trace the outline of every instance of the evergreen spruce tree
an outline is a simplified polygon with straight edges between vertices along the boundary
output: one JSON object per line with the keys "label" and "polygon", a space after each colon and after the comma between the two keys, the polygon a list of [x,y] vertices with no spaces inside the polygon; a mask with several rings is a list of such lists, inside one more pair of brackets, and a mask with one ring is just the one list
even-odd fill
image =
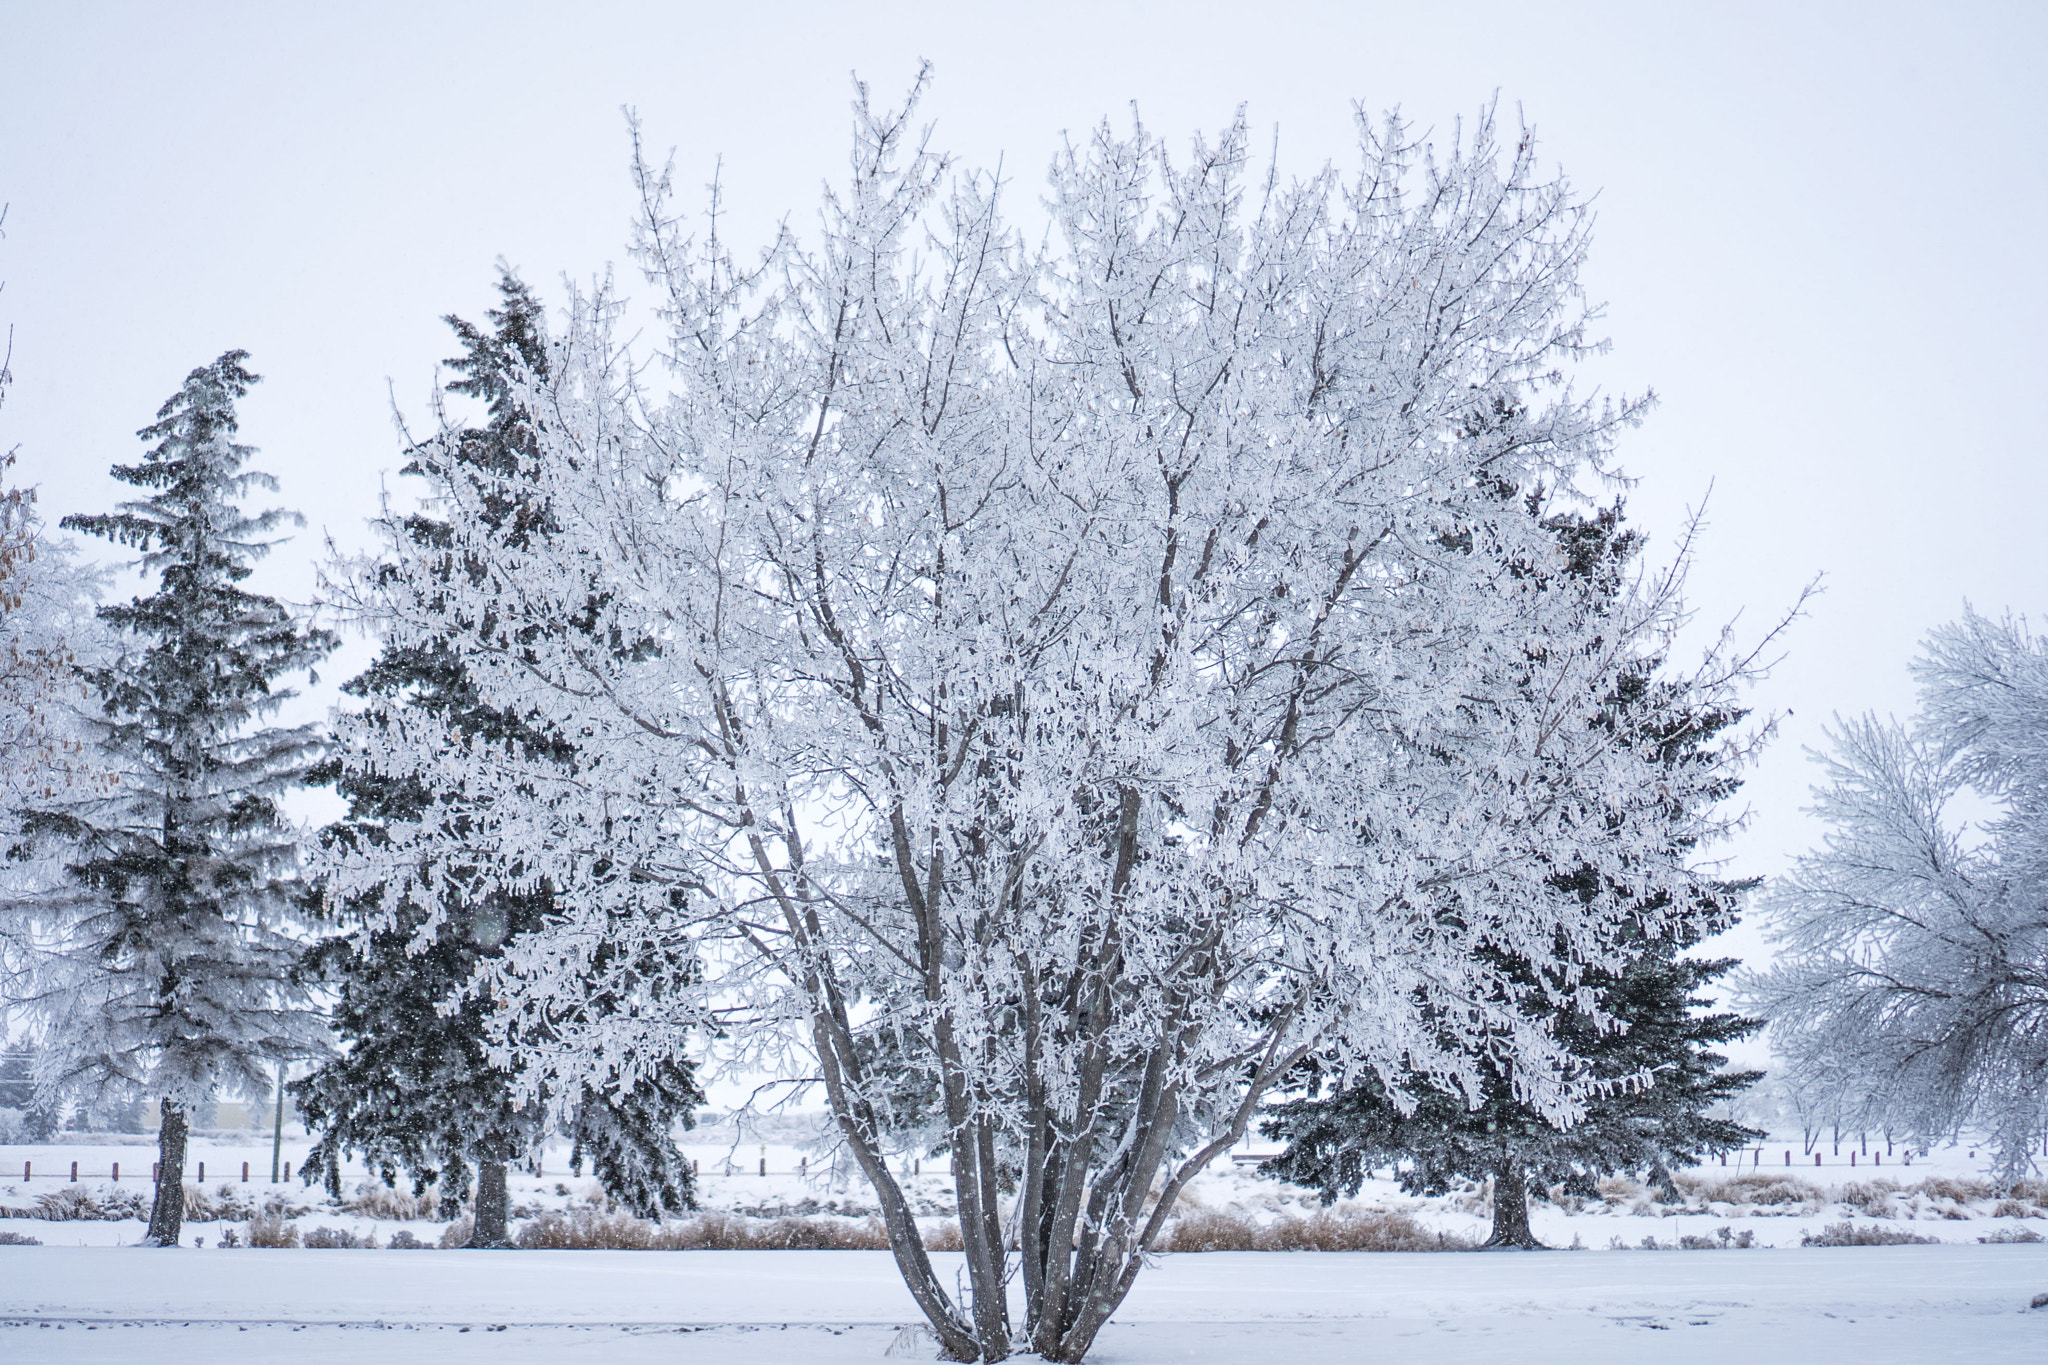
{"label": "evergreen spruce tree", "polygon": [[1598,1176],[1639,1171],[1669,1190],[1669,1168],[1740,1147],[1762,1134],[1705,1112],[1761,1078],[1760,1072],[1724,1070],[1726,1059],[1710,1048],[1757,1032],[1763,1021],[1728,1013],[1700,1014],[1698,991],[1737,965],[1733,959],[1697,960],[1680,956],[1672,939],[1658,939],[1618,976],[1589,975],[1602,1008],[1627,1030],[1601,1030],[1583,1013],[1567,1010],[1553,1014],[1554,1032],[1583,1064],[1583,1079],[1614,1080],[1653,1072],[1654,1085],[1627,1085],[1590,1097],[1583,1121],[1560,1131],[1515,1096],[1511,1068],[1488,1058],[1480,1103],[1432,1086],[1422,1075],[1404,1078],[1416,1107],[1404,1115],[1377,1076],[1328,1097],[1314,1097],[1275,1106],[1264,1131],[1290,1144],[1266,1169],[1286,1180],[1319,1189],[1326,1200],[1354,1194],[1375,1167],[1394,1165],[1404,1191],[1442,1195],[1456,1179],[1492,1180],[1492,1224],[1487,1247],[1537,1248],[1528,1215],[1528,1190],[1561,1183],[1568,1192],[1591,1196]]}
{"label": "evergreen spruce tree", "polygon": [[[407,899],[392,908],[380,894],[359,895],[337,909],[347,935],[332,938],[313,953],[314,972],[339,990],[334,1023],[345,1049],[294,1087],[309,1126],[321,1133],[304,1170],[337,1190],[342,1161],[358,1154],[389,1183],[405,1171],[418,1191],[438,1183],[446,1208],[475,1191],[472,1247],[507,1245],[506,1166],[529,1155],[545,1135],[545,1108],[516,1097],[513,1073],[491,1061],[497,1002],[477,970],[549,914],[548,892],[489,883],[464,866],[461,848],[445,848],[438,904]],[[578,1167],[586,1154],[612,1198],[641,1216],[663,1216],[695,1206],[690,1170],[670,1135],[676,1122],[688,1124],[703,1100],[688,1062],[667,1059],[616,1096],[587,1086],[570,1113]],[[487,404],[489,419],[454,442],[462,458],[494,476],[516,475],[533,442],[529,417],[518,404],[513,381],[518,370],[545,376],[548,358],[543,309],[524,284],[506,271],[488,331],[448,316],[465,353],[447,363],[462,376],[448,388]],[[573,768],[574,746],[480,700],[455,653],[432,643],[422,647],[389,646],[345,691],[435,717],[465,738]],[[379,844],[392,821],[411,821],[435,805],[461,808],[461,792],[386,776],[340,752],[320,772],[349,802],[349,814],[323,835],[331,853]],[[421,513],[399,521],[399,533],[417,547],[438,548],[450,542],[446,526]],[[487,515],[540,521],[534,508],[497,501]]]}
{"label": "evergreen spruce tree", "polygon": [[[1392,1165],[1409,1193],[1442,1194],[1458,1179],[1492,1180],[1492,1224],[1488,1248],[1537,1248],[1528,1215],[1528,1188],[1562,1183],[1569,1192],[1592,1195],[1597,1176],[1641,1171],[1668,1193],[1672,1167],[1740,1147],[1761,1133],[1705,1112],[1761,1079],[1762,1072],[1724,1070],[1727,1058],[1711,1049],[1756,1033],[1765,1022],[1731,1013],[1702,1013],[1699,992],[1738,965],[1735,959],[1692,959],[1681,954],[1735,921],[1735,907],[1752,883],[1721,883],[1687,906],[1651,900],[1622,932],[1630,955],[1621,972],[1586,971],[1578,980],[1618,1027],[1604,1027],[1572,1004],[1557,964],[1547,967],[1549,991],[1529,962],[1497,953],[1492,960],[1507,978],[1526,988],[1521,1012],[1548,1027],[1579,1064],[1578,1080],[1590,1086],[1583,1120],[1559,1130],[1519,1097],[1508,1048],[1472,1053],[1483,1080],[1479,1094],[1450,1093],[1419,1072],[1398,1078],[1414,1108],[1406,1114],[1377,1074],[1324,1095],[1328,1059],[1313,1059],[1300,1072],[1308,1097],[1272,1107],[1262,1130],[1289,1146],[1264,1168],[1292,1182],[1321,1190],[1325,1201],[1354,1194],[1376,1166]],[[1545,519],[1564,551],[1565,571],[1618,587],[1621,570],[1641,548],[1616,506],[1589,517],[1567,514]],[[1735,711],[1692,715],[1678,728],[1655,737],[1667,765],[1699,762],[1711,737],[1741,719]],[[1607,703],[1619,725],[1654,686],[1654,660]],[[1590,897],[1600,889],[1581,870],[1554,878],[1556,891]],[[1732,794],[1732,783],[1713,790],[1716,799]]]}
{"label": "evergreen spruce tree", "polygon": [[279,806],[323,752],[319,728],[263,725],[293,695],[279,680],[315,665],[337,642],[274,600],[243,589],[253,562],[272,546],[265,535],[296,515],[279,510],[247,515],[238,504],[253,488],[276,490],[274,479],[244,467],[254,451],[236,441],[235,405],[256,379],[237,349],[194,371],[139,436],[153,444],[140,464],[114,467],[113,477],[150,492],[106,515],[68,517],[61,524],[136,549],[155,592],[98,611],[125,647],[114,663],[81,670],[97,704],[96,741],[118,778],[112,791],[28,811],[26,839],[62,850],[66,876],[41,898],[40,908],[58,928],[38,964],[41,1045],[54,1055],[46,1073],[67,1089],[159,1099],[160,1175],[146,1239],[155,1246],[176,1246],[181,1231],[187,1121],[222,1092],[262,1093],[274,1063],[321,1050],[325,1032],[293,974],[303,943],[297,906],[298,834]]}

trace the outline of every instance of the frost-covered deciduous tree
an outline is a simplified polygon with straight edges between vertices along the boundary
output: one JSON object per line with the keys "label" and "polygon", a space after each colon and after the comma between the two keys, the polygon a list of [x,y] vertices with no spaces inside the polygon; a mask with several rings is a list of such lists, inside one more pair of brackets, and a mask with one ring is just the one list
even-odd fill
{"label": "frost-covered deciduous tree", "polygon": [[[338,1194],[343,1161],[357,1155],[389,1182],[402,1169],[420,1186],[438,1182],[446,1209],[468,1195],[476,1172],[472,1247],[508,1246],[506,1166],[532,1153],[552,1128],[545,1106],[516,1093],[514,1066],[495,1064],[490,1055],[499,996],[474,982],[479,965],[546,921],[552,901],[543,888],[504,887],[468,869],[465,793],[430,772],[387,777],[345,744],[319,770],[349,800],[350,816],[323,832],[331,858],[383,840],[392,823],[414,823],[438,805],[438,825],[456,835],[434,854],[456,865],[431,911],[415,900],[383,915],[381,887],[338,904],[341,932],[314,949],[311,968],[338,991],[334,1019],[341,1049],[296,1086],[309,1127],[321,1134],[303,1166],[308,1180],[323,1179]],[[586,1084],[566,1117],[578,1149],[613,1198],[639,1216],[658,1217],[695,1206],[692,1174],[672,1135],[703,1101],[687,1057],[674,1057],[616,1095]],[[449,362],[461,376],[449,388],[489,406],[489,420],[451,444],[466,463],[513,475],[532,452],[531,423],[514,398],[515,371],[546,374],[546,329],[542,306],[523,283],[506,272],[488,330],[449,317],[465,354]],[[529,758],[574,769],[576,752],[562,737],[485,703],[445,641],[391,644],[345,691],[436,719],[469,742],[517,747]],[[412,546],[445,546],[449,529],[431,517],[415,514],[394,525]],[[507,498],[487,515],[516,518],[524,502]]]}
{"label": "frost-covered deciduous tree", "polygon": [[[418,568],[356,587],[391,639],[448,640],[486,698],[575,738],[574,774],[374,700],[348,731],[391,774],[435,772],[477,794],[502,874],[549,888],[561,920],[509,946],[496,973],[509,1032],[607,989],[632,1002],[529,1064],[529,1079],[642,1065],[716,1006],[754,1009],[726,1038],[754,1042],[776,1018],[796,1020],[847,1147],[876,1190],[897,1262],[949,1359],[1080,1358],[1129,1289],[1180,1191],[1244,1133],[1269,1088],[1308,1054],[1328,1049],[1342,1073],[1477,1083],[1466,1041],[1483,1036],[1519,1060],[1517,1088],[1546,1114],[1577,1114],[1560,1047],[1519,1003],[1533,989],[1592,1002],[1577,973],[1616,962],[1637,908],[1694,894],[1693,852],[1719,829],[1705,792],[1741,754],[1733,739],[1680,770],[1660,761],[1674,717],[1718,704],[1733,671],[1719,659],[1625,714],[1603,699],[1668,642],[1681,613],[1668,580],[1602,596],[1532,567],[1561,553],[1518,500],[1540,487],[1563,503],[1607,474],[1612,439],[1638,412],[1575,396],[1562,370],[1590,345],[1577,280],[1587,216],[1565,183],[1539,175],[1532,138],[1499,147],[1490,115],[1449,150],[1418,147],[1399,123],[1363,127],[1356,175],[1255,176],[1242,120],[1180,160],[1145,130],[1096,129],[1052,167],[1053,245],[1033,252],[1004,221],[1000,183],[947,172],[903,111],[879,112],[860,97],[849,179],[828,195],[817,241],[779,240],[759,269],[741,272],[715,234],[693,244],[668,205],[668,176],[641,165],[640,257],[669,323],[667,392],[653,393],[612,334],[618,306],[604,291],[575,305],[544,376],[528,376],[538,514],[516,531],[484,514],[504,489],[446,448],[420,459],[455,538],[445,549],[391,543]],[[963,1299],[934,1271],[883,1151],[892,1096],[938,1096],[967,1249]],[[701,1001],[592,976],[590,945],[656,907],[693,926],[707,970]],[[427,894],[417,850],[453,835],[426,818],[337,869],[338,893]],[[1533,984],[1491,965],[1506,956],[1556,967]],[[1013,1324],[1004,1286],[1021,1271],[1025,1321]],[[1557,869],[1585,867],[1591,894],[1561,890]],[[678,922],[644,920],[651,945]]]}
{"label": "frost-covered deciduous tree", "polygon": [[[1839,1122],[1908,1133],[1925,1143],[1975,1129],[1996,1145],[2002,1177],[2017,1178],[2048,1128],[2048,644],[2014,620],[1993,621],[1972,612],[1930,634],[1914,670],[1921,684],[1921,711],[1910,726],[1867,716],[1836,724],[1813,809],[1829,828],[1823,847],[1803,855],[1767,899],[1777,951],[1773,969],[1748,981],[1755,1007],[1772,1019],[1772,1040],[1806,1090],[1831,1098]],[[1996,816],[1972,829],[1955,814],[1965,792],[1996,804]]]}
{"label": "frost-covered deciduous tree", "polygon": [[269,476],[243,469],[253,450],[236,442],[235,403],[254,381],[241,351],[231,351],[192,373],[140,436],[152,444],[141,464],[114,467],[113,477],[150,492],[107,515],[67,517],[62,524],[134,548],[156,589],[147,596],[99,608],[99,618],[119,634],[120,658],[82,672],[97,707],[93,743],[115,775],[113,789],[41,804],[28,813],[24,838],[65,865],[62,880],[10,908],[43,924],[30,968],[39,1035],[55,1083],[72,1088],[146,1094],[161,1102],[161,1174],[147,1237],[158,1246],[176,1245],[181,1222],[187,1113],[224,1090],[263,1093],[274,1062],[320,1050],[326,1032],[291,976],[302,942],[294,928],[298,832],[278,806],[322,749],[317,727],[269,727],[261,722],[294,694],[278,682],[319,662],[335,638],[241,585],[287,512],[244,513],[237,503],[252,487],[275,488]]}
{"label": "frost-covered deciduous tree", "polygon": [[[36,510],[36,489],[0,486],[0,756],[0,936],[0,1043],[14,1036],[11,1006],[36,994],[30,976],[46,926],[33,914],[5,909],[22,891],[40,885],[52,871],[21,838],[24,812],[34,805],[106,790],[108,776],[89,742],[85,721],[89,699],[77,670],[82,663],[103,663],[105,633],[93,615],[103,576],[78,564],[69,544],[50,538]],[[43,1053],[25,1045],[0,1064],[10,1094],[0,1108],[23,1110],[30,1133],[46,1139],[61,1117],[63,1098],[31,1062]],[[12,383],[12,328],[0,353],[0,409]],[[0,452],[0,479],[16,464],[16,451]],[[0,204],[0,226],[7,210]]]}
{"label": "frost-covered deciduous tree", "polygon": [[[97,575],[75,564],[67,546],[50,541],[37,514],[35,489],[0,486],[0,755],[0,839],[19,833],[21,808],[105,780],[89,760],[76,721],[84,695],[74,671],[82,656],[93,660],[99,636],[91,613],[100,582]],[[12,329],[0,347],[0,409],[12,383]],[[0,452],[0,480],[16,464],[16,451]],[[5,225],[6,207],[0,204],[0,225]],[[8,937],[0,925],[0,945]]]}

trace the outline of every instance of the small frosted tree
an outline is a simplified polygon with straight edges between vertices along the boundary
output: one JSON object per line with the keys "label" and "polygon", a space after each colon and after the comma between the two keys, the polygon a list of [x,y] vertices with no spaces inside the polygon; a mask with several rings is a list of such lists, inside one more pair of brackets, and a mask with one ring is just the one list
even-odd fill
{"label": "small frosted tree", "polygon": [[[1683,615],[1667,582],[1600,597],[1551,572],[1559,547],[1500,488],[1565,490],[1605,475],[1615,434],[1637,414],[1573,396],[1560,369],[1589,346],[1576,279],[1587,224],[1569,188],[1539,175],[1531,139],[1498,147],[1490,117],[1450,152],[1428,154],[1397,124],[1363,128],[1357,176],[1255,177],[1243,121],[1179,161],[1146,131],[1094,130],[1051,171],[1056,245],[1034,255],[1006,223],[993,179],[953,178],[900,111],[876,111],[861,94],[849,180],[828,196],[818,242],[779,241],[758,272],[683,234],[662,175],[641,163],[640,256],[668,319],[669,387],[655,394],[612,334],[616,299],[579,299],[545,376],[526,379],[537,444],[515,480],[466,466],[451,438],[420,458],[454,536],[445,549],[390,544],[415,570],[359,579],[360,601],[393,640],[447,640],[487,699],[573,739],[574,775],[374,701],[348,730],[391,773],[454,772],[476,794],[502,876],[551,891],[560,920],[511,944],[491,972],[507,1036],[607,992],[623,1003],[526,1062],[527,1085],[660,1056],[716,1002],[744,1047],[793,1024],[851,1155],[875,1189],[899,1269],[950,1359],[1081,1358],[1123,1298],[1186,1183],[1243,1135],[1269,1090],[1307,1056],[1329,1051],[1345,1081],[1414,1064],[1449,1085],[1475,1079],[1467,1041],[1494,1035],[1539,1111],[1577,1117],[1561,1048],[1520,1005],[1531,989],[1586,999],[1582,968],[1620,965],[1623,926],[1697,891],[1692,851],[1722,828],[1702,798],[1743,755],[1729,738],[1684,768],[1660,760],[1674,718],[1721,704],[1739,669],[1714,658],[1626,716],[1592,724],[1615,685],[1665,650]],[[934,1096],[962,1215],[964,1297],[933,1266],[885,1153],[903,1096]],[[426,894],[421,851],[455,835],[451,823],[402,829],[336,868],[340,893]],[[707,969],[697,996],[598,968],[589,945],[625,935],[659,948],[683,925]],[[545,517],[511,529],[486,515],[514,486],[537,491]],[[1559,866],[1593,870],[1590,896],[1557,885]],[[1497,966],[1508,955],[1546,967],[1534,986]]]}
{"label": "small frosted tree", "polygon": [[150,492],[107,515],[67,517],[61,524],[135,549],[154,592],[98,610],[123,649],[117,660],[81,672],[99,713],[91,728],[97,753],[115,774],[113,790],[36,806],[27,813],[24,838],[64,864],[61,880],[16,907],[44,923],[32,970],[34,1008],[52,1084],[84,1092],[119,1091],[155,1096],[160,1104],[160,1176],[147,1236],[153,1245],[175,1246],[181,1231],[187,1114],[224,1092],[265,1093],[274,1063],[319,1051],[325,1030],[292,975],[302,941],[295,901],[298,832],[279,806],[322,750],[317,727],[262,724],[294,694],[278,682],[315,665],[336,642],[276,601],[241,587],[287,512],[244,513],[237,504],[252,488],[275,488],[269,476],[243,468],[253,451],[236,441],[235,403],[255,380],[239,350],[192,372],[140,438],[152,444],[141,464],[114,467],[114,478]]}
{"label": "small frosted tree", "polygon": [[[2001,1178],[2016,1179],[2030,1165],[2030,1149],[2048,1133],[2048,644],[2011,618],[1995,622],[1968,610],[1962,619],[1931,632],[1915,668],[1922,704],[1911,726],[1867,716],[1836,723],[1812,810],[1829,827],[1823,846],[1802,856],[1766,897],[1775,965],[1746,982],[1754,1007],[1772,1020],[1771,1039],[1802,1091],[1824,1101],[1838,1122],[1908,1134],[1925,1143],[1978,1131],[1996,1148]],[[1959,820],[1955,807],[1966,792],[1994,804],[1996,815],[1973,828]]]}

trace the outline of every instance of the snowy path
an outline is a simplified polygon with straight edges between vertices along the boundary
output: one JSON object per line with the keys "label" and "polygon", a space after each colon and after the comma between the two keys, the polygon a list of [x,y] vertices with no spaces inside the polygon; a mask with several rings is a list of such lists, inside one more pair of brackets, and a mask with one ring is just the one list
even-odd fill
{"label": "snowy path", "polygon": [[[1162,1361],[1413,1362],[1611,1362],[1655,1352],[1660,1365],[1843,1359],[1863,1365],[1967,1359],[1973,1365],[2048,1360],[2048,1311],[2025,1311],[2027,1300],[2048,1288],[2048,1246],[1941,1246],[1701,1252],[1478,1255],[1215,1254],[1168,1257],[1145,1275],[1092,1357],[1103,1365],[1147,1365]],[[157,1365],[239,1358],[323,1365],[392,1351],[414,1361],[577,1362],[689,1361],[693,1365],[876,1359],[915,1314],[886,1253],[210,1251],[0,1247],[0,1360],[90,1365],[148,1356]]]}

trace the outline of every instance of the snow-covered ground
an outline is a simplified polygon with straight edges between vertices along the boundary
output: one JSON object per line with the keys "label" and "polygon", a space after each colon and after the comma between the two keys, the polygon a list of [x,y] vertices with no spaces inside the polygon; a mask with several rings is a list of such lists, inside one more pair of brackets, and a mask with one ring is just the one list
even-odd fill
{"label": "snow-covered ground", "polygon": [[[1654,1352],[1660,1364],[1848,1360],[1865,1365],[1955,1360],[1977,1365],[2048,1360],[2048,1311],[2028,1311],[2028,1299],[2048,1288],[2048,1245],[1988,1246],[1956,1246],[1601,1254],[1482,1255],[1224,1253],[1165,1257],[1145,1274],[1090,1359],[1109,1365],[1173,1361],[1422,1362],[1623,1362]],[[235,1358],[313,1365],[382,1357],[455,1362],[689,1361],[694,1365],[878,1360],[917,1316],[886,1252],[440,1252],[174,1251],[0,1247],[0,1360],[95,1365],[145,1358],[166,1365]]]}
{"label": "snow-covered ground", "polygon": [[[1906,1166],[1903,1148],[1874,1166],[1869,1155],[1824,1147],[1819,1168],[1797,1141],[1768,1145],[1763,1165],[1710,1165],[1685,1174],[1695,1195],[1680,1205],[1655,1203],[1633,1182],[1607,1182],[1604,1199],[1533,1204],[1532,1225],[1539,1238],[1558,1247],[1640,1247],[1646,1236],[1663,1245],[1684,1236],[1749,1235],[1758,1247],[1797,1247],[1803,1236],[1840,1221],[1882,1221],[1951,1243],[2031,1230],[2048,1237],[2048,1200],[2005,1202],[1991,1196],[1960,1200],[1926,1192],[1927,1179],[1984,1182],[1987,1156],[1965,1147],[1936,1150]],[[63,1138],[43,1147],[0,1146],[0,1230],[33,1237],[48,1245],[123,1245],[140,1237],[155,1150],[147,1137]],[[304,1229],[331,1227],[386,1242],[401,1228],[427,1243],[438,1242],[447,1224],[407,1207],[407,1183],[392,1198],[360,1166],[349,1168],[339,1203],[297,1181],[310,1140],[287,1135],[283,1153],[296,1178],[272,1186],[267,1135],[222,1134],[191,1143],[188,1172],[205,1162],[208,1199],[226,1216],[188,1222],[185,1236],[217,1244],[222,1234],[272,1198]],[[704,1208],[761,1217],[823,1213],[863,1218],[876,1209],[864,1180],[820,1157],[808,1121],[772,1121],[742,1129],[729,1123],[695,1129],[683,1148],[699,1165],[699,1198]],[[1320,1206],[1314,1193],[1266,1178],[1251,1168],[1223,1160],[1199,1177],[1185,1197],[1189,1208],[1230,1211],[1261,1221],[1309,1213]],[[1406,1214],[1430,1231],[1454,1237],[1484,1237],[1491,1209],[1479,1186],[1433,1200],[1407,1197],[1384,1172],[1362,1189],[1354,1207]],[[567,1148],[550,1148],[538,1175],[515,1169],[508,1180],[515,1218],[603,1203],[596,1181],[569,1173]],[[932,1225],[953,1213],[950,1177],[938,1161],[902,1178],[915,1210]],[[136,1217],[58,1221],[4,1216],[44,1201],[78,1198],[106,1206],[128,1200]],[[1737,1175],[1751,1177],[1749,1190],[1713,1187]],[[68,1181],[72,1161],[81,1165],[78,1185]],[[19,1179],[25,1161],[34,1179]],[[246,1161],[252,1180],[239,1180]],[[117,1162],[123,1178],[109,1179]]]}
{"label": "snow-covered ground", "polygon": [[[1654,1349],[1662,1362],[1810,1361],[1829,1352],[1862,1362],[2048,1360],[2048,1312],[2026,1308],[2048,1286],[2048,1244],[1983,1244],[1979,1238],[2048,1232],[2048,1209],[1938,1184],[1983,1179],[1984,1163],[1963,1147],[1876,1166],[1823,1147],[1823,1167],[1781,1141],[1741,1174],[1769,1177],[1777,1202],[1727,1202],[1734,1165],[1688,1172],[1685,1205],[1655,1204],[1638,1185],[1611,1181],[1605,1198],[1533,1206],[1537,1235],[1588,1254],[1464,1255],[1227,1252],[1160,1256],[1090,1357],[1110,1365],[1171,1360],[1408,1361],[1621,1361]],[[885,1252],[336,1251],[224,1249],[234,1214],[189,1222],[179,1252],[128,1250],[144,1230],[140,1219],[0,1218],[0,1231],[39,1239],[41,1247],[0,1246],[0,1361],[112,1362],[146,1354],[167,1365],[233,1356],[317,1365],[391,1350],[421,1361],[689,1360],[693,1363],[876,1360],[917,1316]],[[865,1185],[819,1162],[799,1125],[741,1130],[728,1125],[691,1134],[705,1206],[764,1217],[818,1210],[861,1216],[873,1203]],[[208,1198],[230,1210],[278,1197],[301,1228],[337,1227],[387,1244],[401,1228],[431,1245],[447,1224],[412,1216],[357,1169],[340,1204],[298,1184],[270,1185],[268,1141],[226,1132],[193,1143],[192,1162],[206,1161]],[[0,1206],[26,1210],[41,1198],[142,1201],[154,1152],[146,1138],[64,1138],[46,1147],[0,1147]],[[1196,1182],[1189,1206],[1266,1222],[1314,1210],[1315,1196],[1225,1162]],[[1418,1201],[1379,1178],[1355,1201],[1454,1235],[1482,1235],[1489,1213],[1481,1189]],[[600,1202],[595,1182],[568,1174],[565,1151],[548,1151],[539,1174],[513,1174],[514,1208],[524,1215]],[[1801,1248],[1801,1236],[1842,1221],[1939,1238],[1940,1246]],[[930,1166],[906,1180],[919,1211],[936,1222],[952,1211],[948,1176]],[[1751,1233],[1752,1249],[1642,1251],[1726,1229]],[[288,1136],[284,1156],[298,1170],[308,1142]]]}

